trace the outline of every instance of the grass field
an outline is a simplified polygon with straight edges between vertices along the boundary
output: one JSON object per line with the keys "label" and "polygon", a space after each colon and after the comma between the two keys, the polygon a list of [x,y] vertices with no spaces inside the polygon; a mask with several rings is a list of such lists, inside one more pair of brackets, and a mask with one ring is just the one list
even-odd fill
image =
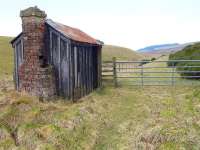
{"label": "grass field", "polygon": [[[46,102],[40,102],[37,98],[28,96],[24,93],[19,93],[13,90],[12,83],[4,80],[0,80],[0,149],[33,150],[83,150],[127,150],[131,149],[136,150],[200,150],[200,86],[195,86],[189,87],[185,86],[147,87],[129,87],[125,86],[117,88],[114,88],[105,84],[102,88],[83,98],[77,103],[68,102],[61,100]],[[11,50],[10,53],[4,56],[0,55],[1,58],[11,58],[6,60],[8,64],[12,64]],[[8,75],[12,76],[8,70]],[[156,65],[152,63],[147,65]]]}
{"label": "grass field", "polygon": [[37,98],[32,97],[9,90],[4,87],[0,93],[0,120],[1,126],[0,131],[1,135],[0,142],[0,148],[5,149],[19,148],[20,149],[68,149],[73,150],[77,149],[98,150],[112,150],[131,149],[142,150],[157,149],[164,150],[200,149],[200,87],[162,87],[162,91],[159,87],[146,87],[142,88],[134,87],[125,87],[121,88],[105,87],[84,98],[79,102],[74,104],[70,102],[65,103],[61,101],[40,103]]}

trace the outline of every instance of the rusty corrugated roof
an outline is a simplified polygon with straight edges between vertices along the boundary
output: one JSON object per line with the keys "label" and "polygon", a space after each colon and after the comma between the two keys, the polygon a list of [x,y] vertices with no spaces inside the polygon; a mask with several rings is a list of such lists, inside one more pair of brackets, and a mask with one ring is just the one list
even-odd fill
{"label": "rusty corrugated roof", "polygon": [[75,41],[87,43],[94,44],[102,44],[99,41],[93,38],[87,34],[80,30],[76,28],[74,28],[64,25],[60,23],[55,22],[49,19],[45,21],[48,23],[46,24],[48,24],[52,27],[56,29],[56,30],[60,32],[69,38]]}

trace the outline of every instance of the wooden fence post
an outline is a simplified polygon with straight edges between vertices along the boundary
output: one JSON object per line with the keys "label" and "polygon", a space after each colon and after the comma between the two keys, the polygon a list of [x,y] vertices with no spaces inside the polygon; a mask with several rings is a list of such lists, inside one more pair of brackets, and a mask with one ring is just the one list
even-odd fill
{"label": "wooden fence post", "polygon": [[118,87],[117,79],[117,75],[116,64],[116,57],[113,57],[113,74],[114,86],[117,87]]}

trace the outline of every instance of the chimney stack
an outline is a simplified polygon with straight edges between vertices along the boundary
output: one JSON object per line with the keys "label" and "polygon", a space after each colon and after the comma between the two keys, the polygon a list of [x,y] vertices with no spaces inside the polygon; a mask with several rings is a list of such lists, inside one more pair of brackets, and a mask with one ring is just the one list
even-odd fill
{"label": "chimney stack", "polygon": [[45,27],[46,13],[35,6],[36,7],[31,7],[21,11],[20,16],[22,20],[23,44],[23,64],[20,66],[19,71],[19,76],[20,84],[19,86],[20,90],[25,91],[32,94],[33,95],[43,97],[50,97],[54,95],[55,93],[54,76],[53,69],[52,67],[47,65],[45,67],[44,61],[45,43]]}

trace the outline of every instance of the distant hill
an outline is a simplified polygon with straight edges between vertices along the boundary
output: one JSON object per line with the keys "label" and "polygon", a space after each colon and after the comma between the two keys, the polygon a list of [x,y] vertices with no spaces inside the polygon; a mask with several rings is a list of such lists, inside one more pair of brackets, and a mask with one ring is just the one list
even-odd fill
{"label": "distant hill", "polygon": [[173,48],[179,46],[179,44],[177,43],[172,43],[174,44],[169,44],[155,45],[150,46],[137,50],[140,52],[150,52],[157,51],[162,49],[166,49]]}
{"label": "distant hill", "polygon": [[117,46],[109,45],[104,45],[102,51],[102,57],[104,61],[108,60],[112,60],[113,57],[115,57],[119,60],[139,60],[144,59],[144,56],[141,54],[137,53],[137,52],[127,48]]}
{"label": "distant hill", "polygon": [[12,37],[0,36],[0,76],[3,75],[9,75],[7,74],[11,75],[13,71],[13,52],[10,42],[12,39]]}
{"label": "distant hill", "polygon": [[194,42],[192,43],[179,44],[177,43],[169,44],[157,45],[149,46],[145,48],[140,49],[137,51],[141,53],[152,54],[168,54],[173,53],[179,51],[183,49],[187,46],[196,43]]}

